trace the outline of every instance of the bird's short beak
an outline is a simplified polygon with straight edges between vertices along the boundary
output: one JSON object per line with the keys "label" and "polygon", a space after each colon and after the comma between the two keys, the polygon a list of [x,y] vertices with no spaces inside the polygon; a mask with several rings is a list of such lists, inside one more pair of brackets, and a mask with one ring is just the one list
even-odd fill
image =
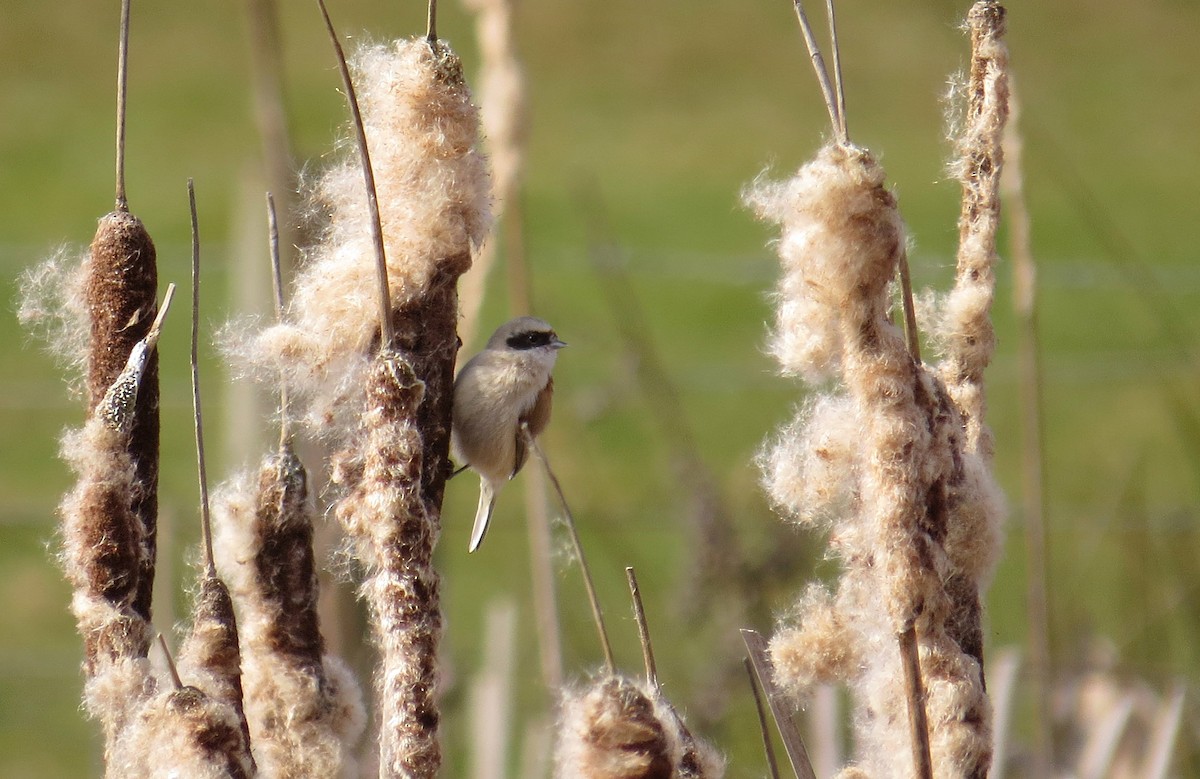
{"label": "bird's short beak", "polygon": [[567,343],[557,338],[555,338],[550,345],[555,349],[560,349],[568,345]]}

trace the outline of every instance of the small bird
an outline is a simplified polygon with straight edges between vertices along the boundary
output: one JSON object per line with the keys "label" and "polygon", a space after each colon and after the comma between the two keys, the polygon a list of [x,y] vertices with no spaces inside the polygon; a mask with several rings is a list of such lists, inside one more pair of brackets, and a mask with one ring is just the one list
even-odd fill
{"label": "small bird", "polygon": [[500,326],[489,339],[484,349],[465,364],[456,378],[453,403],[452,450],[457,461],[477,472],[481,479],[480,499],[469,544],[470,553],[478,548],[486,532],[499,489],[521,469],[529,455],[521,426],[526,425],[531,436],[538,437],[549,421],[553,391],[552,371],[559,349],[565,346],[548,323],[535,317],[524,316],[516,318]]}

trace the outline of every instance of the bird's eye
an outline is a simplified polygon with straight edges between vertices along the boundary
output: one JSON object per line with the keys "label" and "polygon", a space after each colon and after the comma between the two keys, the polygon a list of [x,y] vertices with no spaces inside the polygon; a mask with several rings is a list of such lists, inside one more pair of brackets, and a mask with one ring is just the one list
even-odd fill
{"label": "bird's eye", "polygon": [[527,331],[515,334],[509,337],[506,342],[509,347],[518,350],[526,350],[550,344],[553,338],[553,334],[545,331]]}

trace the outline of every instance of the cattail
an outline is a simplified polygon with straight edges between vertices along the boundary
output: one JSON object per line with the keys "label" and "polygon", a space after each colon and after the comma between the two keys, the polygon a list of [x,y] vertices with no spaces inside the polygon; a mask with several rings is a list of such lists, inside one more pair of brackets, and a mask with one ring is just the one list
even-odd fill
{"label": "cattail", "polygon": [[[146,659],[152,633],[149,623],[137,607],[145,528],[134,511],[138,485],[137,468],[128,445],[139,414],[141,385],[155,352],[162,316],[152,323],[146,338],[134,344],[125,367],[98,401],[83,428],[64,437],[62,455],[76,473],[77,483],[61,504],[63,541],[62,564],[73,591],[71,608],[84,641],[85,705],[90,715],[101,721],[106,737],[106,755],[113,755],[116,741],[140,703],[153,691],[153,679]],[[165,314],[174,287],[168,289],[161,314]]]}
{"label": "cattail", "polygon": [[966,20],[971,40],[972,54],[967,92],[967,109],[962,131],[956,141],[958,158],[950,168],[963,185],[955,286],[946,303],[946,319],[942,328],[946,341],[946,355],[941,372],[950,393],[965,419],[968,449],[990,459],[993,441],[983,422],[986,409],[982,376],[995,349],[995,334],[989,317],[995,289],[996,239],[1000,216],[1000,176],[1003,165],[1002,145],[1004,128],[1008,117],[1008,51],[1002,40],[1005,30],[1005,8],[993,0],[981,0],[973,5]]}
{"label": "cattail", "polygon": [[212,529],[203,430],[198,358],[200,283],[200,241],[196,201],[193,180],[187,181],[192,238],[192,289],[190,365],[201,516],[203,565],[193,606],[193,627],[181,650],[179,670],[191,685],[203,690],[211,699],[233,711],[243,736],[244,748],[249,750],[250,736],[243,705],[241,654],[237,625],[229,590],[217,575],[213,552]]}
{"label": "cattail", "polygon": [[320,180],[319,197],[330,207],[330,226],[298,280],[287,323],[265,334],[259,344],[274,349],[288,387],[308,392],[310,417],[338,423],[327,402],[338,401],[356,415],[337,431],[349,441],[334,458],[332,480],[344,492],[335,509],[366,575],[362,585],[380,655],[378,702],[381,776],[433,777],[440,768],[437,649],[441,634],[440,584],[431,558],[440,530],[440,510],[447,475],[454,364],[458,347],[456,284],[488,224],[487,176],[477,150],[478,118],[463,80],[460,60],[434,35],[432,8],[430,36],[366,49],[356,59],[357,90],[328,17],[326,23],[339,58],[359,140],[360,163],[339,165]]}
{"label": "cattail", "polygon": [[[155,246],[142,222],[128,210],[124,184],[125,89],[130,0],[123,1],[118,72],[117,166],[116,209],[101,218],[84,266],[83,294],[91,330],[87,354],[87,409],[93,411],[125,365],[135,344],[146,337],[157,314],[157,270]],[[140,382],[137,405],[126,444],[134,470],[131,510],[142,526],[134,608],[143,619],[150,621],[155,552],[159,441],[159,401],[158,362],[156,352],[149,357]]]}
{"label": "cattail", "polygon": [[658,689],[648,689],[620,675],[608,675],[584,689],[566,692],[561,705],[561,719],[556,758],[556,776],[566,779],[578,777],[593,779],[668,779],[690,777],[705,779],[720,777],[724,774],[724,761],[709,745],[694,738]]}
{"label": "cattail", "polygon": [[179,655],[179,673],[185,683],[201,690],[214,701],[228,708],[236,720],[247,750],[250,744],[250,736],[243,704],[242,659],[237,624],[230,594],[224,583],[216,576],[207,571],[201,576],[193,604],[193,621],[192,630],[182,645]]}
{"label": "cattail", "polygon": [[408,362],[393,355],[381,355],[367,381],[367,408],[358,445],[342,454],[336,462],[332,480],[349,490],[336,507],[336,515],[353,541],[356,556],[367,572],[361,588],[370,608],[371,620],[381,657],[378,700],[381,729],[381,775],[435,777],[442,761],[437,735],[440,714],[435,698],[438,682],[437,648],[441,636],[440,581],[431,561],[439,530],[440,494],[436,503],[423,496],[423,473],[429,454],[418,422],[426,392]]}
{"label": "cattail", "polygon": [[[427,369],[417,369],[418,377],[440,384],[428,397],[448,405],[428,418],[448,420],[449,389],[456,350],[457,297],[454,281],[470,266],[472,248],[480,244],[490,225],[490,193],[485,161],[477,150],[479,120],[462,75],[461,63],[444,42],[431,43],[422,38],[363,47],[351,62],[376,184],[387,263],[388,290],[397,334],[394,346],[443,367],[436,378],[426,376]],[[363,388],[373,355],[378,350],[380,329],[376,275],[363,176],[357,158],[349,157],[320,176],[311,190],[312,216],[327,220],[321,240],[306,251],[285,322],[239,346],[236,332],[227,338],[232,352],[273,382],[280,369],[303,403],[310,428],[319,435],[344,437],[354,430],[363,410]]]}
{"label": "cattail", "polygon": [[207,695],[196,687],[184,687],[160,692],[144,704],[123,734],[116,757],[108,762],[109,776],[125,779],[138,779],[162,776],[178,776],[190,779],[248,779],[255,775],[248,745],[245,740],[239,719],[233,709]]}
{"label": "cattail", "polygon": [[[837,376],[843,392],[820,397],[780,436],[764,459],[767,484],[775,501],[800,521],[830,525],[830,546],[844,564],[836,592],[812,585],[798,604],[794,622],[781,628],[771,643],[772,658],[781,686],[802,698],[818,683],[847,681],[856,693],[859,763],[852,771],[873,776],[911,775],[915,771],[961,776],[986,776],[990,758],[990,707],[983,689],[980,587],[997,552],[1001,502],[983,456],[982,406],[962,398],[981,399],[980,339],[991,339],[986,306],[951,305],[950,321],[963,335],[963,348],[952,352],[946,365],[967,365],[955,370],[924,365],[914,351],[915,332],[908,338],[891,323],[889,286],[906,261],[904,228],[893,196],[884,186],[884,172],[869,152],[849,144],[842,121],[840,136],[786,183],[756,185],[747,198],[760,217],[781,224],[783,232],[778,249],[784,269],[774,350],[786,372],[815,381]],[[976,287],[968,298],[989,301],[994,279],[970,251],[959,269]],[[973,391],[957,395],[940,377],[953,374]],[[980,2],[971,13],[976,20],[983,5],[994,19],[996,4]],[[901,769],[896,762],[902,754],[913,754],[913,765]],[[964,330],[958,308],[977,330]]]}
{"label": "cattail", "polygon": [[357,775],[353,749],[363,731],[365,716],[360,689],[341,659],[326,653],[317,615],[318,582],[313,547],[314,508],[308,494],[306,469],[286,443],[279,452],[264,459],[256,474],[243,475],[218,491],[214,505],[215,550],[218,567],[229,584],[237,611],[243,646],[243,684],[246,712],[255,759],[263,775],[285,777],[313,776],[346,777]]}

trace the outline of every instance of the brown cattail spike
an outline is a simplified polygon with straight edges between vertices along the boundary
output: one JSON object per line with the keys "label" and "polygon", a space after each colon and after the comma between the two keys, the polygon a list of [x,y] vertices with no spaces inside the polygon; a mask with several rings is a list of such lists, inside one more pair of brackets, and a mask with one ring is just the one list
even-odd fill
{"label": "brown cattail spike", "polygon": [[[156,315],[157,268],[154,245],[140,220],[127,212],[113,211],[102,218],[85,263],[84,299],[90,322],[87,389],[89,413],[96,408],[124,368],[135,345],[146,336]],[[150,352],[140,381],[127,447],[136,471],[133,511],[143,528],[144,543],[141,548],[135,610],[149,622],[154,571],[158,471],[159,425],[158,355]]]}

